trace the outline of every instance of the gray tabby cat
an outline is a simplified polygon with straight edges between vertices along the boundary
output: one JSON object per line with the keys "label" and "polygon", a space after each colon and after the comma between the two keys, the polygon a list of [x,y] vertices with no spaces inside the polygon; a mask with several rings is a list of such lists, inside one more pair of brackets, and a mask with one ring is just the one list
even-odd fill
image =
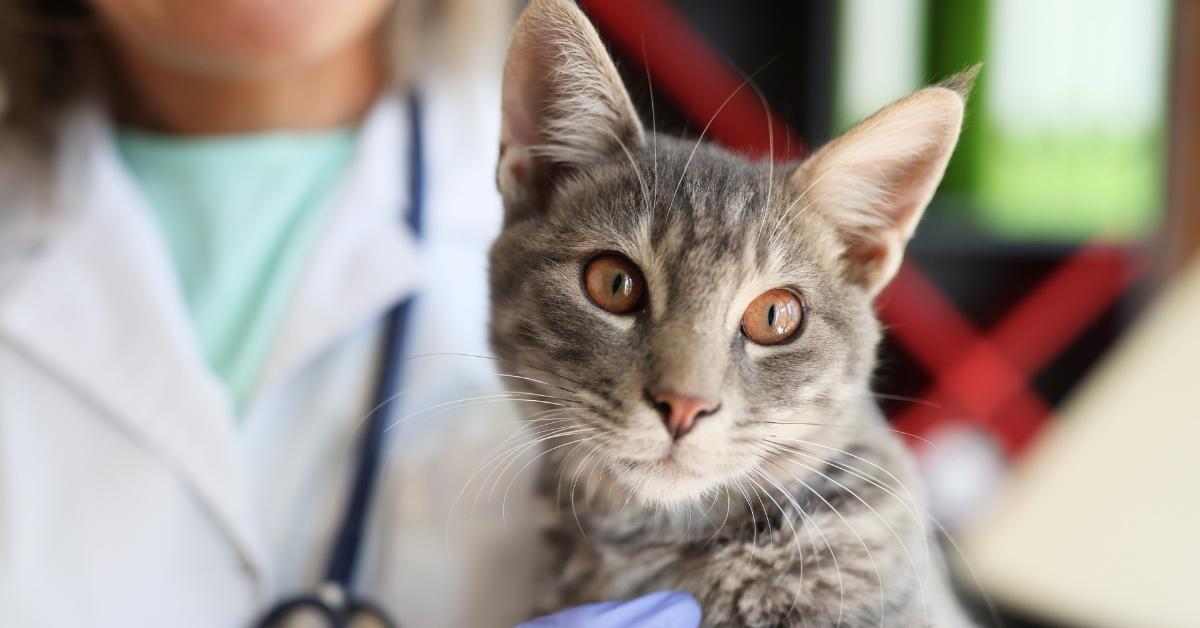
{"label": "gray tabby cat", "polygon": [[920,91],[886,108],[798,164],[753,163],[716,147],[646,132],[600,39],[580,11],[568,0],[531,0],[515,29],[505,70],[498,184],[506,207],[505,225],[491,252],[492,341],[497,356],[529,379],[510,378],[514,389],[562,407],[526,417],[536,436],[545,440],[544,492],[561,514],[551,533],[561,559],[547,607],[554,608],[669,589],[688,590],[702,603],[705,626],[968,626],[950,592],[906,450],[884,423],[868,388],[881,332],[871,302],[898,268],[904,248],[940,179],[959,134],[970,76]]}

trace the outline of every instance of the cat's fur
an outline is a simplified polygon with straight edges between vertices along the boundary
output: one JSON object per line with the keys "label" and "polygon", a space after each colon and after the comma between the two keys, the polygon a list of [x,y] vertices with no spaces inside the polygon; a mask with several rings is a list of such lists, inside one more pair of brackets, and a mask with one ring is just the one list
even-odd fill
{"label": "cat's fur", "polygon": [[[896,270],[904,246],[939,180],[958,135],[968,79],[919,91],[864,122],[801,164],[752,163],[710,144],[686,142],[644,131],[606,51],[582,14],[567,0],[532,0],[516,28],[505,72],[503,132],[498,180],[506,205],[506,224],[491,252],[492,339],[497,356],[528,379],[509,378],[515,390],[563,407],[530,418],[533,434],[545,439],[544,492],[561,513],[551,535],[561,557],[547,606],[554,608],[669,589],[689,590],[701,602],[705,626],[959,626],[968,624],[950,593],[909,456],[879,414],[868,388],[881,331],[871,301]],[[648,290],[645,310],[625,315],[610,314],[589,300],[580,277],[589,258],[607,250],[625,255],[642,269]],[[755,346],[739,330],[742,312],[757,295],[780,286],[802,293],[808,311],[805,327],[793,340],[774,346]],[[719,401],[721,409],[699,421],[694,430],[674,443],[646,391],[677,390]]]}

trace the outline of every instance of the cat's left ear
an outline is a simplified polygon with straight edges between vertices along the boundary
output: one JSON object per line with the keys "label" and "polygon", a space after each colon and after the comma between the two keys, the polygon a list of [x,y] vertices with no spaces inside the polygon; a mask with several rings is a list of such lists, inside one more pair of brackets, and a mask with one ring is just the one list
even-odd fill
{"label": "cat's left ear", "polygon": [[587,165],[642,144],[644,133],[631,100],[613,63],[595,29],[571,0],[531,0],[519,19],[509,45],[503,80],[501,141],[497,180],[506,207],[506,222],[511,222],[539,211],[553,187],[565,177]]}
{"label": "cat's left ear", "polygon": [[790,175],[790,184],[795,194],[803,195],[798,206],[822,212],[834,223],[845,246],[843,260],[846,279],[862,287],[870,295],[878,294],[897,271],[906,245],[941,180],[960,133],[966,99],[978,71],[978,66],[938,85],[922,89],[881,110],[819,150]]}

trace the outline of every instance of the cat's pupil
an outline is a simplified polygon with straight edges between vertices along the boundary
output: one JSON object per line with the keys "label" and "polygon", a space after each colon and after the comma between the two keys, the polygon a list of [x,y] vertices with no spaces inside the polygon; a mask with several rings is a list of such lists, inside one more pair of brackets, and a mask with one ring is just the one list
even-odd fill
{"label": "cat's pupil", "polygon": [[775,304],[773,304],[768,308],[767,315],[767,322],[769,327],[774,327],[776,322],[777,314],[777,309]]}
{"label": "cat's pupil", "polygon": [[626,276],[622,273],[616,273],[614,275],[611,287],[611,291],[613,295],[620,294],[626,281]]}

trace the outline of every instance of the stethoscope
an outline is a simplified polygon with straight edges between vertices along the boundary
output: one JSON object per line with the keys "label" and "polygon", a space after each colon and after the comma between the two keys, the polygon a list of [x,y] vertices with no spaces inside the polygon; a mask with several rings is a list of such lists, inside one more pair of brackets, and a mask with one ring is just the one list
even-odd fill
{"label": "stethoscope", "polygon": [[[354,595],[352,586],[363,535],[384,446],[387,413],[384,409],[393,400],[403,358],[405,334],[413,299],[409,297],[387,311],[381,364],[374,387],[371,409],[358,450],[358,462],[352,486],[331,551],[323,582],[313,592],[288,597],[277,602],[255,625],[259,628],[283,627],[285,621],[302,615],[320,617],[330,628],[344,628],[359,624],[384,628],[398,628],[396,624],[379,605]],[[419,99],[414,96],[409,99],[409,166],[410,206],[405,219],[415,235],[421,236],[424,206],[424,169]]]}

